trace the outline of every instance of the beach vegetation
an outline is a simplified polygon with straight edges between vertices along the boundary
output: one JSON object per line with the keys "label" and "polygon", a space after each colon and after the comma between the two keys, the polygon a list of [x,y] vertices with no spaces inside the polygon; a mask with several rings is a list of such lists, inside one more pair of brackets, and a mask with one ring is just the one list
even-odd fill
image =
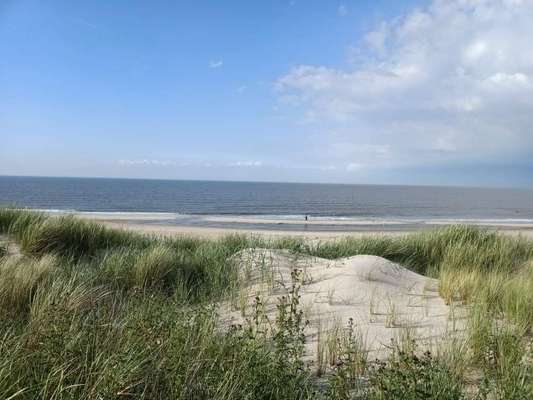
{"label": "beach vegetation", "polygon": [[[0,249],[0,398],[13,399],[341,399],[533,399],[533,243],[529,240],[469,226],[453,226],[401,236],[349,238],[318,243],[297,239],[277,239],[232,235],[219,239],[201,239],[186,237],[158,237],[109,228],[95,222],[10,208],[0,209],[0,233],[22,253],[14,255]],[[248,308],[234,255],[248,248],[284,249],[295,256],[308,255],[332,259],[362,254],[381,256],[439,280],[439,293],[449,305],[464,305],[468,311],[464,336],[427,354],[419,350],[408,331],[400,342],[390,346],[388,358],[377,361],[369,358],[364,335],[350,320],[320,330],[318,369],[304,359],[306,319],[299,292],[305,278],[305,271],[296,267],[277,304],[275,319],[268,321],[269,330],[263,329],[266,314],[260,297]],[[245,324],[223,327],[220,323],[218,302],[229,299],[246,314]],[[393,303],[386,308],[390,326],[403,330]],[[273,265],[260,272],[271,291],[275,281]],[[371,313],[377,314],[378,299],[373,299]]]}

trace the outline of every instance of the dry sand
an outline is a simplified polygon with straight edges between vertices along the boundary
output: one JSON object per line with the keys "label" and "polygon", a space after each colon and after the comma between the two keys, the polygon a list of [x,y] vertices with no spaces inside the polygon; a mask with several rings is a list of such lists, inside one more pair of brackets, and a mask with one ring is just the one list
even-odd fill
{"label": "dry sand", "polygon": [[160,224],[144,224],[104,220],[97,220],[108,226],[114,228],[130,230],[146,234],[153,234],[161,236],[172,236],[181,235],[212,239],[235,233],[253,236],[261,236],[269,238],[290,237],[299,237],[307,239],[328,240],[350,236],[351,237],[357,237],[373,235],[400,235],[412,232],[413,231],[382,231],[378,230],[374,231],[298,231],[280,230],[258,229],[239,229],[210,227],[188,226]]}
{"label": "dry sand", "polygon": [[286,295],[292,284],[291,272],[296,268],[301,271],[300,305],[309,324],[306,330],[306,360],[316,362],[319,352],[325,360],[332,357],[326,351],[326,340],[344,334],[349,320],[353,318],[355,332],[372,359],[387,356],[392,339],[410,338],[415,340],[421,348],[434,349],[446,337],[452,337],[462,329],[462,309],[447,306],[438,293],[438,281],[419,275],[381,257],[362,255],[334,260],[305,256],[296,256],[287,251],[264,249],[248,249],[234,256],[241,270],[241,294],[221,307],[224,326],[247,323],[246,319],[253,319],[253,301],[258,295],[263,304],[266,317],[262,325],[267,329],[275,321],[280,297]]}
{"label": "dry sand", "polygon": [[[348,236],[353,237],[380,235],[402,235],[416,231],[410,227],[394,221],[358,221],[357,223],[340,221],[310,221],[305,229],[295,230],[290,228],[296,226],[305,226],[300,222],[296,222],[292,220],[274,220],[238,217],[205,217],[205,221],[218,223],[222,226],[195,226],[170,222],[173,214],[163,213],[74,213],[77,217],[101,222],[112,228],[125,229],[147,234],[166,236],[184,235],[202,238],[216,238],[233,233],[270,238],[283,237],[298,237],[313,240],[332,240]],[[498,223],[487,226],[504,234],[525,236],[533,239],[533,224],[516,224],[510,223],[503,225]],[[347,226],[346,230],[320,230],[321,226],[333,226],[341,224]],[[426,230],[445,222],[426,221]],[[235,223],[243,224],[238,228],[223,225]],[[271,229],[266,225],[275,223],[279,226],[275,229]],[[455,221],[449,220],[448,224],[465,222],[459,220]],[[252,228],[246,228],[246,224],[250,224]]]}

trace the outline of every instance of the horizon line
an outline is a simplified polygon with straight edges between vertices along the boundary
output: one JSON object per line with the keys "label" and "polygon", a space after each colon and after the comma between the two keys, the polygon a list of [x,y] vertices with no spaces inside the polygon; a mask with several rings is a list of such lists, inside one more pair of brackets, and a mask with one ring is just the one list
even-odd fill
{"label": "horizon line", "polygon": [[229,183],[248,183],[271,184],[285,184],[308,185],[331,185],[354,186],[379,186],[402,187],[454,188],[463,189],[501,189],[524,190],[529,191],[533,190],[533,186],[481,186],[461,184],[448,185],[446,184],[424,184],[384,183],[353,183],[331,182],[307,181],[286,181],[264,180],[236,180],[214,179],[193,179],[179,178],[121,177],[111,176],[113,177],[99,176],[71,176],[65,175],[61,176],[55,175],[8,175],[0,174],[0,178],[38,178],[61,179],[97,179],[120,180],[159,181],[192,182],[206,182]]}

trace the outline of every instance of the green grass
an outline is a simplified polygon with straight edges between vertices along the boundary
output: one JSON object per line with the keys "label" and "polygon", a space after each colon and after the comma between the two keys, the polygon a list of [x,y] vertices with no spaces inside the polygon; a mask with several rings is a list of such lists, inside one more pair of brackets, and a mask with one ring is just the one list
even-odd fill
{"label": "green grass", "polygon": [[346,257],[361,254],[377,255],[399,263],[418,273],[438,277],[443,268],[457,268],[461,270],[467,267],[473,267],[481,271],[498,269],[502,271],[513,272],[533,256],[533,245],[524,239],[510,238],[485,230],[473,227],[459,225],[397,237],[387,236],[366,237],[356,239],[348,237],[337,241],[323,243],[307,251],[319,257],[330,258]]}
{"label": "green grass", "polygon": [[[109,229],[98,224],[69,217],[51,217],[26,210],[0,209],[0,233],[19,243],[23,256],[0,256],[0,399],[108,399],[125,398],[148,399],[339,399],[356,398],[379,399],[427,398],[440,399],[481,398],[494,399],[524,399],[533,397],[533,242],[507,236],[472,227],[455,226],[398,237],[349,238],[311,245],[300,239],[269,240],[232,235],[214,241],[184,237],[160,238]],[[470,309],[465,340],[457,345],[428,356],[412,350],[391,350],[391,359],[379,365],[365,358],[360,339],[349,334],[337,345],[338,365],[319,379],[301,360],[303,321],[295,286],[290,297],[280,301],[272,339],[248,327],[218,328],[216,301],[229,297],[239,281],[232,254],[249,247],[278,248],[332,259],[360,254],[378,255],[400,263],[415,271],[439,278],[441,295],[450,303],[466,303]]]}
{"label": "green grass", "polygon": [[0,261],[0,308],[6,314],[13,313],[17,314],[28,310],[36,290],[38,289],[43,280],[47,279],[52,274],[56,264],[55,257],[47,255],[39,259],[31,259],[27,260],[21,259],[11,259],[5,258]]}

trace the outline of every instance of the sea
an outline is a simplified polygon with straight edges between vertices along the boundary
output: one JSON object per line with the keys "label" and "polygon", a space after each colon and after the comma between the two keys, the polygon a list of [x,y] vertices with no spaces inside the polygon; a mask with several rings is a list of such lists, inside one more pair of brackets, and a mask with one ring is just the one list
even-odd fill
{"label": "sea", "polygon": [[[107,213],[111,216],[143,214],[145,223],[161,223],[161,218],[172,224],[238,227],[247,226],[272,229],[286,224],[277,221],[308,221],[323,221],[315,227],[322,230],[339,230],[354,226],[391,225],[407,225],[472,222],[489,225],[499,224],[515,226],[533,224],[533,189],[519,189],[428,186],[285,183],[201,181],[91,178],[25,177],[0,176],[0,205],[21,207],[56,212]],[[293,224],[292,229],[300,229],[301,225]]]}

